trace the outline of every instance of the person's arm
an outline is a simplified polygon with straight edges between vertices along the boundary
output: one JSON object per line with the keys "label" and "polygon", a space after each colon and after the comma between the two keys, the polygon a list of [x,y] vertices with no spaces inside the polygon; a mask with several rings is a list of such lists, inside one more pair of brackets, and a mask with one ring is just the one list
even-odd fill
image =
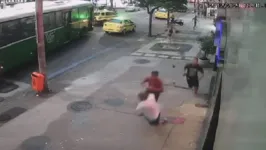
{"label": "person's arm", "polygon": [[186,76],[187,74],[188,65],[187,63],[184,67],[184,71],[183,76]]}
{"label": "person's arm", "polygon": [[148,83],[149,77],[146,77],[141,83],[142,85],[146,83],[147,81]]}

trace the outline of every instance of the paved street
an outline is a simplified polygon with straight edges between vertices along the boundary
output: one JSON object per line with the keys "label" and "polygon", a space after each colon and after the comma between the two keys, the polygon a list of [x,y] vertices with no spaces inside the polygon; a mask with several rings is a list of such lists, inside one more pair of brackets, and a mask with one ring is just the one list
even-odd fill
{"label": "paved street", "polygon": [[[192,91],[187,89],[186,83],[182,75],[184,66],[198,53],[199,49],[195,44],[195,37],[189,40],[185,38],[175,38],[173,45],[177,51],[165,46],[167,42],[163,36],[156,38],[146,38],[148,25],[148,19],[142,19],[149,16],[145,11],[126,13],[121,10],[120,15],[126,15],[137,23],[137,32],[126,37],[105,35],[97,26],[94,32],[90,33],[90,37],[79,42],[71,44],[56,56],[49,58],[48,63],[49,86],[54,91],[46,97],[35,97],[31,89],[26,89],[30,80],[26,70],[18,79],[24,83],[25,91],[13,95],[0,103],[0,150],[30,150],[34,149],[57,150],[61,149],[72,150],[103,150],[107,149],[114,150],[132,149],[137,150],[173,150],[177,148],[181,150],[192,150],[196,148],[202,129],[202,125],[206,112],[206,108],[196,108],[194,103],[205,103],[205,97],[208,92],[211,75],[211,71],[207,70],[202,81],[198,97],[193,96]],[[162,106],[162,116],[175,118],[180,117],[185,119],[184,124],[169,124],[157,127],[150,127],[145,119],[136,115],[134,111],[138,101],[136,96],[142,89],[139,82],[154,69],[160,71],[160,75],[165,84],[165,90],[159,101]],[[165,20],[154,20],[154,34],[160,33],[164,31]],[[187,29],[181,32],[200,32]],[[177,86],[172,86],[175,81]],[[172,68],[173,63],[176,67]]]}
{"label": "paved street", "polygon": [[[75,149],[79,150],[92,149],[98,150],[105,149],[117,150],[118,149],[141,149],[170,150],[178,148],[183,149],[194,149],[196,145],[201,129],[201,124],[206,112],[205,108],[195,108],[194,103],[202,101],[201,97],[197,98],[193,96],[192,91],[186,89],[181,87],[186,87],[185,81],[182,76],[182,68],[187,61],[152,58],[147,58],[145,64],[137,64],[136,60],[145,58],[133,56],[125,56],[109,63],[104,67],[92,73],[82,74],[82,70],[88,72],[85,67],[74,70],[83,75],[80,79],[64,81],[70,85],[55,95],[47,99],[42,103],[20,115],[16,118],[5,124],[0,128],[0,149],[12,150],[15,149],[32,149],[33,144],[40,149],[48,145],[48,150],[67,149]],[[184,124],[174,125],[171,124],[155,128],[148,125],[144,118],[135,115],[134,110],[137,104],[136,94],[141,90],[140,81],[154,69],[159,70],[166,85],[165,92],[160,99],[160,102],[163,106],[163,116],[174,117],[183,117],[186,119]],[[201,94],[207,93],[209,76],[207,71],[205,79],[201,83]],[[32,98],[28,100],[21,98],[28,102],[40,101],[39,98]],[[77,72],[72,72],[59,78],[67,78]],[[180,88],[176,88],[170,85],[175,80]],[[176,69],[172,69],[173,62],[178,64]]]}

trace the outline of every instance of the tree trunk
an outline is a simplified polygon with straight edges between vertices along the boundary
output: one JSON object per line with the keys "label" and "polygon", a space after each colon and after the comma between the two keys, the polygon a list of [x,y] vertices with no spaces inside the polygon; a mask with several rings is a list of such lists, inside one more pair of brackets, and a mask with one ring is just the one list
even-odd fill
{"label": "tree trunk", "polygon": [[151,37],[152,37],[152,22],[153,12],[150,12],[149,15],[149,29],[148,36]]}
{"label": "tree trunk", "polygon": [[110,0],[110,6],[113,10],[113,0]]}
{"label": "tree trunk", "polygon": [[167,21],[167,25],[169,28],[170,20],[170,11],[168,9],[167,16],[168,14]]}

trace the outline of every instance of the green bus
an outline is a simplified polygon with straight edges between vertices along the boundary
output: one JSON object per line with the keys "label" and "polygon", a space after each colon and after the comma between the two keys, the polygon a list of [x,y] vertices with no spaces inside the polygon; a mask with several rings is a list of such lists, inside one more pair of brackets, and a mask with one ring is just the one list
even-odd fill
{"label": "green bus", "polygon": [[[0,64],[3,68],[2,72],[7,72],[16,68],[26,63],[37,59],[37,46],[36,42],[35,19],[35,2],[29,2],[27,3],[17,4],[11,7],[5,7],[4,9],[0,9]],[[93,5],[91,2],[78,0],[71,1],[43,1],[43,17],[44,23],[45,41],[46,53],[51,53],[55,51],[57,47],[61,46],[75,39],[77,39],[88,33],[88,31],[93,31],[92,21],[93,23]]]}

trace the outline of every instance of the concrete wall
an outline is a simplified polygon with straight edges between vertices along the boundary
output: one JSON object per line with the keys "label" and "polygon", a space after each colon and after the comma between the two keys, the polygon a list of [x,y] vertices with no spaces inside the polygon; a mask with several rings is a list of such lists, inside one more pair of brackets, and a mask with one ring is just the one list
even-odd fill
{"label": "concrete wall", "polygon": [[[221,101],[219,121],[215,139],[214,150],[266,150],[266,92],[265,88],[266,82],[266,8],[260,8],[260,9],[252,10],[235,9],[233,10],[227,9],[226,14],[229,25],[229,28],[227,32],[226,55],[225,66],[223,73]],[[258,0],[255,2],[265,3],[265,0]]]}

